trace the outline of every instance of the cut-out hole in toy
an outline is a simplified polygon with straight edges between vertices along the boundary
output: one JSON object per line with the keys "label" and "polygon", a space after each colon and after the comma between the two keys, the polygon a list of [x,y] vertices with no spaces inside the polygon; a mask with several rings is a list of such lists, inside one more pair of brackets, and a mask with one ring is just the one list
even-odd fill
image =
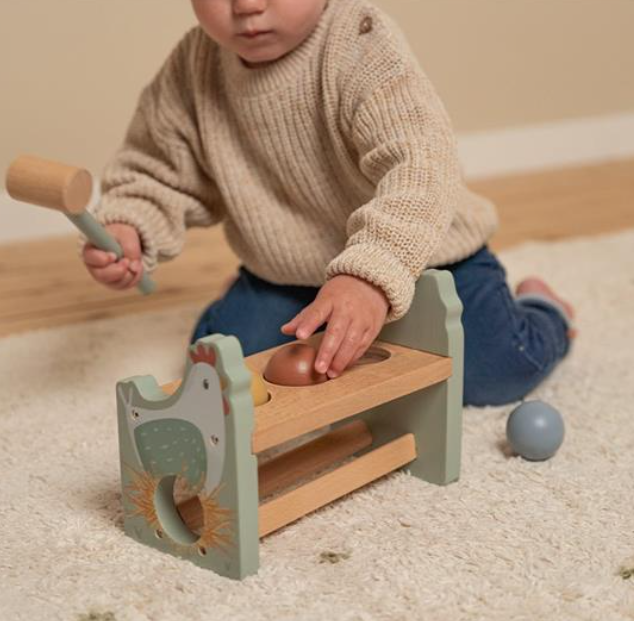
{"label": "cut-out hole in toy", "polygon": [[369,364],[373,364],[381,362],[386,360],[390,358],[391,354],[390,352],[380,347],[376,346],[371,346],[365,353],[353,366],[353,367]]}
{"label": "cut-out hole in toy", "polygon": [[205,556],[207,553],[207,549],[201,546],[198,549],[198,551],[201,556]]}
{"label": "cut-out hole in toy", "polygon": [[[173,499],[177,509],[178,514],[189,531],[198,537],[202,534],[203,525],[201,522],[201,517],[203,513],[202,505],[197,494],[193,493],[186,480],[182,476],[177,476],[174,484],[173,495]],[[213,445],[213,439],[210,440]]]}
{"label": "cut-out hole in toy", "polygon": [[[156,513],[160,526],[160,530],[163,534],[163,538],[167,536],[178,543],[189,545],[197,541],[202,530],[202,523],[198,529],[190,516],[195,513],[200,519],[202,513],[198,497],[190,491],[186,480],[179,476],[170,475],[163,478],[156,487],[154,498]],[[176,506],[186,500],[186,505],[198,511],[184,511]]]}
{"label": "cut-out hole in toy", "polygon": [[162,539],[164,535],[163,536],[163,532],[159,529],[158,529],[156,530],[155,531],[155,536],[160,539]]}
{"label": "cut-out hole in toy", "polygon": [[[264,372],[264,379],[271,384],[296,387],[317,385],[326,382],[330,378],[324,373],[318,373],[315,369],[315,362],[318,352],[318,345],[299,342],[294,342],[276,350],[267,363]],[[390,358],[390,352],[378,346],[372,346],[366,352],[351,368],[359,366],[381,362]]]}

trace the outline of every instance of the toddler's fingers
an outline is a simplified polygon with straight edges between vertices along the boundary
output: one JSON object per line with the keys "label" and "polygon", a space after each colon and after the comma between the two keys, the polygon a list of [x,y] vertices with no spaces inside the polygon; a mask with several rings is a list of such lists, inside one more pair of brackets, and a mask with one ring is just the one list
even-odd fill
{"label": "toddler's fingers", "polygon": [[285,334],[296,334],[298,327],[305,321],[308,311],[311,309],[312,303],[304,308],[292,319],[281,327],[281,331]]}
{"label": "toddler's fingers", "polygon": [[370,338],[371,332],[369,329],[364,335],[358,347],[349,364],[351,366],[357,363],[359,359],[363,357],[370,347],[374,339]]}
{"label": "toddler's fingers", "polygon": [[300,320],[301,312],[291,320],[285,324],[281,326],[281,332],[288,335],[291,334],[295,334],[298,325]]}
{"label": "toddler's fingers", "polygon": [[357,351],[366,331],[363,327],[351,321],[348,327],[337,351],[328,369],[328,376],[332,378],[339,376],[347,367],[351,361],[354,355]]}
{"label": "toddler's fingers", "polygon": [[315,369],[318,373],[324,373],[329,369],[332,360],[339,348],[343,339],[347,332],[350,322],[349,315],[335,312],[329,321],[316,358]]}
{"label": "toddler's fingers", "polygon": [[140,281],[144,273],[144,269],[142,261],[138,259],[130,261],[128,270],[126,274],[122,279],[122,280],[114,285],[116,289],[129,289],[135,287]]}
{"label": "toddler's fingers", "polygon": [[90,270],[93,277],[101,283],[109,285],[115,283],[123,278],[128,271],[129,265],[129,259],[125,258],[121,260],[102,268],[91,268]]}
{"label": "toddler's fingers", "polygon": [[90,244],[88,244],[84,247],[83,256],[84,261],[87,266],[96,268],[105,267],[116,261],[117,257],[114,253],[101,250]]}
{"label": "toddler's fingers", "polygon": [[134,287],[139,283],[142,277],[144,272],[144,268],[142,263],[140,260],[136,260],[131,263],[130,267],[130,271],[135,275],[129,286]]}
{"label": "toddler's fingers", "polygon": [[282,334],[295,334],[299,340],[307,338],[320,326],[327,320],[332,309],[332,303],[317,299],[307,306],[290,321],[281,327]]}
{"label": "toddler's fingers", "polygon": [[126,227],[117,234],[117,237],[120,243],[124,256],[125,256],[133,260],[140,259],[142,254],[141,249],[141,245],[139,236],[136,230],[130,227]]}
{"label": "toddler's fingers", "polygon": [[128,269],[124,275],[121,279],[110,284],[108,286],[116,290],[123,290],[127,289],[131,287],[133,282],[137,275],[133,272]]}
{"label": "toddler's fingers", "polygon": [[317,329],[331,317],[333,306],[331,300],[321,300],[317,299],[303,310],[301,314],[300,320],[297,326],[296,333],[298,339],[305,339],[312,335]]}

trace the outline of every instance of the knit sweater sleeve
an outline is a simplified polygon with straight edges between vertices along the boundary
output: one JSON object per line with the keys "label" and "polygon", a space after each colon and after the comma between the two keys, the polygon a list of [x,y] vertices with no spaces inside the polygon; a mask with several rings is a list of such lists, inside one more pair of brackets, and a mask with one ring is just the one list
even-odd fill
{"label": "knit sweater sleeve", "polygon": [[94,210],[94,215],[102,224],[125,223],[134,226],[140,234],[143,251],[143,262],[146,270],[152,271],[160,261],[171,259],[180,253],[184,244],[186,228],[190,226],[210,226],[222,220],[220,194],[205,165],[196,118],[194,96],[196,90],[193,81],[197,63],[201,61],[203,40],[196,31],[191,31],[175,49],[152,82],[143,90],[123,144],[105,169],[102,178],[102,198]]}
{"label": "knit sweater sleeve", "polygon": [[359,88],[349,128],[351,142],[357,151],[359,169],[375,188],[372,199],[352,212],[347,221],[347,243],[345,249],[327,266],[326,279],[340,274],[349,274],[370,282],[383,290],[390,304],[386,322],[401,318],[410,308],[417,280],[448,231],[456,209],[461,179],[461,173],[454,136],[447,113],[422,69],[404,66],[376,86]]}

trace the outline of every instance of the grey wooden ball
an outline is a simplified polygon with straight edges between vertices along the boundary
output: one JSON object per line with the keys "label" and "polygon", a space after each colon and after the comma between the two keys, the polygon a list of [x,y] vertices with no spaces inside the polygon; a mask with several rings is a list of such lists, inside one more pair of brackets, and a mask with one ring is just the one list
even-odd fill
{"label": "grey wooden ball", "polygon": [[525,459],[533,461],[540,461],[548,459],[553,456],[562,444],[564,437],[564,422],[562,416],[554,407],[540,400],[526,401],[514,409],[508,417],[506,429],[507,438],[513,450]]}

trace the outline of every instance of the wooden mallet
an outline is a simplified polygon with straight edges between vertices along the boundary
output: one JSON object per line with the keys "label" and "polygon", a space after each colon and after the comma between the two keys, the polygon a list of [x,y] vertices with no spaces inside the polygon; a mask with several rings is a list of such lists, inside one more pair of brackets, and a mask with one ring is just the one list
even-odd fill
{"label": "wooden mallet", "polygon": [[[57,210],[64,214],[96,247],[107,252],[113,252],[119,260],[124,256],[121,246],[86,209],[90,201],[92,193],[92,177],[87,170],[27,155],[15,159],[7,171],[6,186],[9,195],[16,200]],[[145,272],[137,286],[142,293],[149,294],[155,289],[155,283]]]}

